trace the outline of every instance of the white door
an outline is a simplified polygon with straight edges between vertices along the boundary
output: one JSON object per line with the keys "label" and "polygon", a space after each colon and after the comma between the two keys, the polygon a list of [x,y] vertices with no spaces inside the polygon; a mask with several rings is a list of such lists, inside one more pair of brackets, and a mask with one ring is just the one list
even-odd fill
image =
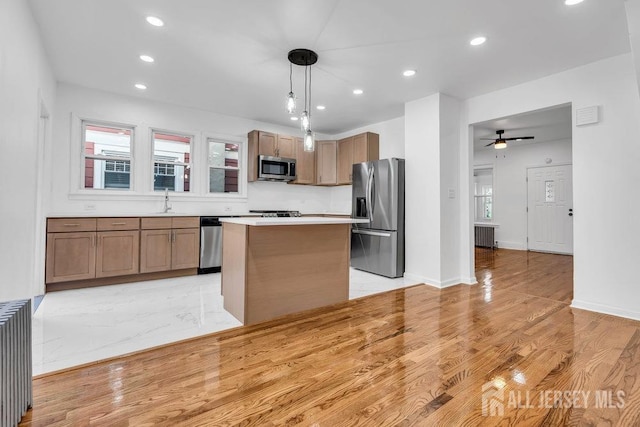
{"label": "white door", "polygon": [[531,168],[527,169],[528,195],[527,219],[528,223],[528,250],[568,254],[573,254],[573,216],[572,193],[572,166],[568,165]]}

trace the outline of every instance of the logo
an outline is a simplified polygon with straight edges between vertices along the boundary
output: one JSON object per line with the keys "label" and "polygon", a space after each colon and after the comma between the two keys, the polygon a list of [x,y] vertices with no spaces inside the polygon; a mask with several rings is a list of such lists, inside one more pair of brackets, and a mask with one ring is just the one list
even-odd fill
{"label": "logo", "polygon": [[482,386],[482,416],[486,417],[489,416],[504,416],[504,385],[498,381],[489,381]]}
{"label": "logo", "polygon": [[[596,390],[592,391],[586,390],[527,390],[515,389],[505,392],[506,380],[500,376],[482,385],[482,417],[504,417],[505,408],[514,409],[551,409],[566,408],[585,409],[591,407],[602,409],[624,409],[626,394],[623,390]],[[524,378],[517,377],[521,380]]]}

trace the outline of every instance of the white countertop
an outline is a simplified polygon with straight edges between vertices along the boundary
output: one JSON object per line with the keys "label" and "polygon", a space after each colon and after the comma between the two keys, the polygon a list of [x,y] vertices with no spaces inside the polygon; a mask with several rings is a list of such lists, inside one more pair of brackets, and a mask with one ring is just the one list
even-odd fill
{"label": "white countertop", "polygon": [[239,216],[258,216],[261,214],[245,212],[212,212],[190,213],[177,213],[169,211],[168,213],[114,213],[114,214],[90,212],[62,213],[49,214],[47,217],[52,218],[88,218],[99,217],[97,218],[110,217],[122,218],[127,217],[197,217],[208,216],[212,217]]}
{"label": "white countertop", "polygon": [[369,221],[365,219],[337,218],[333,217],[316,217],[310,216],[308,217],[287,217],[265,218],[260,217],[256,218],[220,218],[221,222],[253,226],[294,225],[307,225],[338,224],[369,223]]}

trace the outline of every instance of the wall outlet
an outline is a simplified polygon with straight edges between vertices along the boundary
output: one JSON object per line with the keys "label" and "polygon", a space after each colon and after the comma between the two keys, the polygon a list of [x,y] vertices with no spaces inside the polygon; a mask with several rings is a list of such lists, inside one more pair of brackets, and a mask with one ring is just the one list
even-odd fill
{"label": "wall outlet", "polygon": [[84,206],[84,210],[87,211],[95,211],[96,209],[96,205],[94,204],[85,204]]}
{"label": "wall outlet", "polygon": [[449,189],[448,192],[448,196],[450,199],[454,199],[455,197],[455,190],[453,189]]}
{"label": "wall outlet", "polygon": [[225,212],[231,212],[232,210],[233,209],[229,206],[225,206],[224,209]]}

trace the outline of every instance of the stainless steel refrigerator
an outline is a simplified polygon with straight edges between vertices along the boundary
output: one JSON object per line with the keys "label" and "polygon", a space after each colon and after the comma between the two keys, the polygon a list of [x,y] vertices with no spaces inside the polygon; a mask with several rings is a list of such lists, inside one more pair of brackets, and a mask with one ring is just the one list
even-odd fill
{"label": "stainless steel refrigerator", "polygon": [[402,277],[404,273],[404,210],[405,168],[404,159],[394,158],[356,164],[353,165],[352,210],[352,217],[358,219],[367,219],[369,223],[354,224],[352,228],[351,241],[351,266],[358,269],[388,277]]}

